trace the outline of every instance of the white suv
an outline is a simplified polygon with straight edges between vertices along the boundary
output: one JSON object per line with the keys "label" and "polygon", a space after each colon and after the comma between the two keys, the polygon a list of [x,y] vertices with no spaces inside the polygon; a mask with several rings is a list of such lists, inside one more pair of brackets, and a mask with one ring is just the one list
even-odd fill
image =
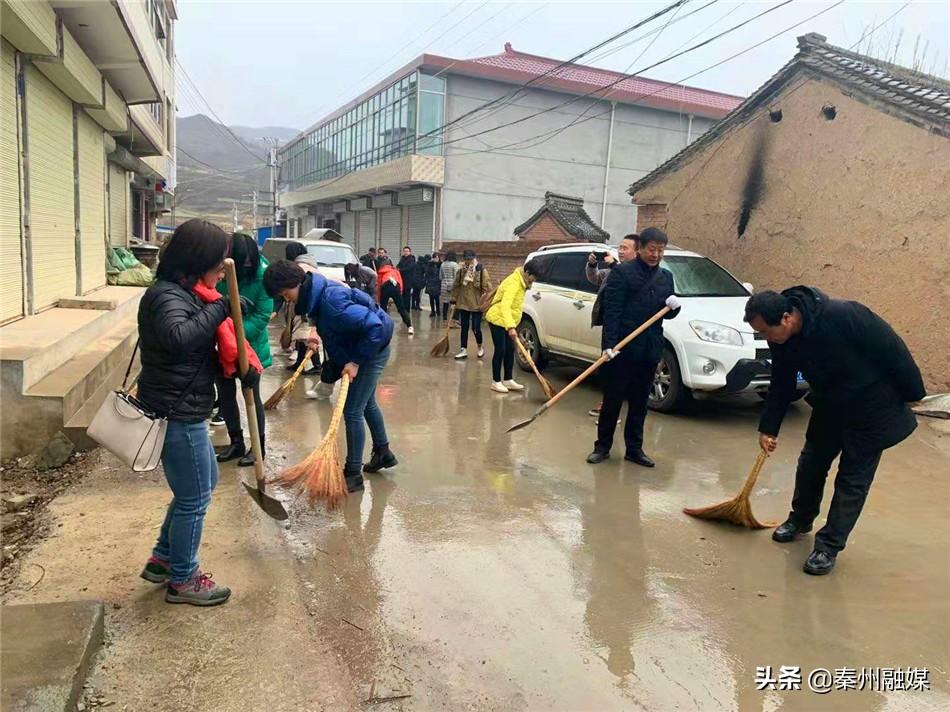
{"label": "white suv", "polygon": [[[740,359],[768,359],[770,355],[766,341],[743,322],[744,306],[751,293],[751,285],[743,284],[711,259],[670,245],[661,264],[673,274],[675,292],[682,302],[682,312],[674,320],[663,321],[665,345],[662,359],[658,366],[649,402],[650,408],[670,413],[685,405],[695,392],[724,392],[727,375]],[[541,263],[541,275],[525,295],[523,318],[518,330],[540,369],[551,359],[591,363],[601,355],[601,327],[591,327],[591,313],[598,289],[586,279],[585,270],[590,252],[616,254],[616,249],[605,244],[581,243],[545,246],[527,257]],[[769,385],[769,376],[764,372],[744,389],[764,395]],[[519,365],[527,371],[528,365],[519,358]],[[800,381],[801,396],[808,386]]]}

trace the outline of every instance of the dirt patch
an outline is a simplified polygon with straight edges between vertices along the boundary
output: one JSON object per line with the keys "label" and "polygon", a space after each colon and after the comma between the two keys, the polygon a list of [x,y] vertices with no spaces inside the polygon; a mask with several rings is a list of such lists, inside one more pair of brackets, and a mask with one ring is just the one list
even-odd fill
{"label": "dirt patch", "polygon": [[[59,525],[48,511],[48,505],[56,497],[81,480],[98,465],[100,455],[98,451],[87,453],[74,453],[65,465],[59,468],[39,471],[27,457],[9,461],[0,466],[0,498],[2,504],[2,562],[0,566],[0,596],[10,592],[19,576],[23,557]],[[35,572],[25,572],[18,588],[30,588],[38,584],[46,573],[38,568]]]}

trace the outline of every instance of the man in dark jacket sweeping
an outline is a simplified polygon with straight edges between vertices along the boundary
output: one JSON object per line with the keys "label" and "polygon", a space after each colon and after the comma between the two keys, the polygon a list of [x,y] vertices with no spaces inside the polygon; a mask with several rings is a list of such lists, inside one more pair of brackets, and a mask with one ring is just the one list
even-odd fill
{"label": "man in dark jacket sweeping", "polygon": [[603,321],[602,348],[609,361],[603,366],[604,396],[598,423],[598,436],[587,463],[598,464],[608,459],[619,414],[624,401],[628,402],[628,413],[624,429],[625,459],[645,467],[654,467],[655,463],[643,452],[643,433],[649,393],[663,349],[663,333],[662,320],[658,321],[619,352],[613,350],[621,340],[665,306],[673,309],[663,318],[673,318],[681,307],[674,293],[673,274],[659,266],[668,242],[667,234],[656,228],[648,228],[641,233],[636,258],[622,263],[612,269],[601,292]]}
{"label": "man in dark jacket sweeping", "polygon": [[907,438],[916,428],[916,419],[907,405],[926,396],[921,374],[904,342],[882,318],[860,303],[829,298],[815,287],[795,286],[780,293],[765,291],[750,298],[745,308],[745,321],[768,340],[772,355],[772,378],[767,402],[759,424],[759,443],[767,453],[775,450],[782,421],[796,390],[796,373],[801,372],[811,388],[808,400],[813,409],[797,467],[795,488],[789,518],[773,532],[773,539],[784,544],[810,531],[819,510],[825,483],[832,461],[841,454],[833,497],[825,526],[816,533],[814,549],[802,568],[807,574],[820,575],[830,573],[861,512],[883,451]]}

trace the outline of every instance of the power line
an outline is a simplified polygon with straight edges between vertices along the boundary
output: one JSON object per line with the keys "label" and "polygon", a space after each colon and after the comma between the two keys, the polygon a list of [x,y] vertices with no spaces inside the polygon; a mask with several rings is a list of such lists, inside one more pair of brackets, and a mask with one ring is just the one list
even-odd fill
{"label": "power line", "polygon": [[239,138],[221,118],[202,94],[181,63],[176,56],[175,62],[178,68],[182,73],[184,77],[204,103],[215,118],[228,134],[250,155],[258,160],[266,163],[266,159],[256,154],[248,148],[246,144]]}

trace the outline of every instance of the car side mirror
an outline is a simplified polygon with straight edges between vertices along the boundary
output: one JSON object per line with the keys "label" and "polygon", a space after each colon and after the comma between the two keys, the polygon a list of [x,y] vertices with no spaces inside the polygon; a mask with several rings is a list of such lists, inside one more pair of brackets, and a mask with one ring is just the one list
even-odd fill
{"label": "car side mirror", "polygon": [[749,282],[746,282],[742,283],[744,288],[750,293],[754,294],[754,289],[753,285]]}

